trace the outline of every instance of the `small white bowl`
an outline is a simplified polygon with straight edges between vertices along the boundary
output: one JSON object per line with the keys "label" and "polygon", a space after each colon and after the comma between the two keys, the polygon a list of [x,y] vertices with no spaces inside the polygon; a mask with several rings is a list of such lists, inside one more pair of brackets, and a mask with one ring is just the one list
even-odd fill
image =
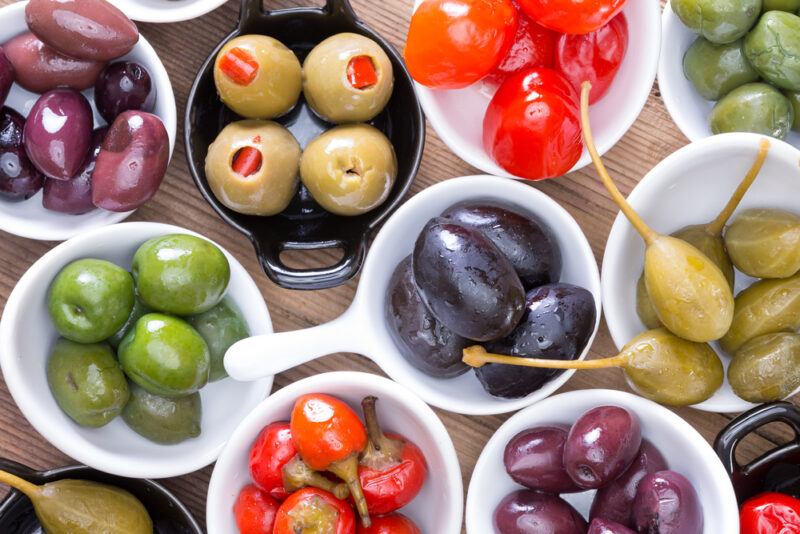
{"label": "small white bowl", "polygon": [[137,21],[149,23],[168,23],[184,21],[200,17],[216,9],[228,0],[113,0],[113,3],[131,19]]}
{"label": "small white bowl", "polygon": [[[649,225],[658,232],[669,234],[687,225],[709,222],[718,214],[755,160],[761,135],[745,133],[730,133],[709,137],[682,148],[662,161],[643,178],[630,194],[628,201]],[[602,274],[602,285],[606,321],[615,344],[619,349],[645,329],[636,312],[635,286],[643,268],[644,243],[623,215],[619,213],[612,227],[606,246]],[[762,170],[736,211],[756,207],[772,207],[798,211],[797,200],[800,196],[800,180],[797,180],[800,151],[782,141],[770,139],[771,149]],[[705,411],[725,413],[742,412],[755,406],[735,396],[727,380],[712,398],[693,407]],[[749,286],[754,280],[736,271],[735,294]],[[720,356],[726,370],[731,358],[714,343],[713,347]]]}
{"label": "small white bowl", "polygon": [[233,506],[240,489],[251,482],[248,465],[249,449],[264,426],[277,421],[288,421],[295,401],[301,395],[312,393],[325,393],[344,400],[360,414],[360,402],[365,396],[374,395],[378,397],[377,411],[382,428],[402,434],[420,448],[427,462],[428,476],[420,493],[409,505],[400,510],[417,524],[423,533],[458,534],[461,528],[463,513],[463,484],[458,460],[453,443],[443,424],[431,409],[410,390],[380,376],[356,372],[332,372],[309,377],[284,387],[262,402],[234,431],[216,464],[210,482],[207,500],[207,527],[211,534],[238,534],[233,515]]}
{"label": "small white bowl", "polygon": [[[616,78],[607,94],[590,108],[590,117],[598,150],[601,155],[614,146],[633,124],[646,103],[655,78],[661,41],[660,7],[658,0],[628,0],[623,10],[627,20],[629,35],[628,50]],[[431,89],[415,82],[417,94],[425,114],[437,134],[454,153],[469,164],[488,174],[516,178],[498,165],[484,149],[482,138],[484,116],[494,91],[481,81],[464,89],[444,91]],[[581,169],[592,162],[585,148],[583,154],[570,172]],[[414,10],[418,8],[423,0],[415,0]]]}
{"label": "small white bowl", "polygon": [[[0,230],[26,238],[53,241],[63,241],[90,229],[119,222],[128,217],[132,212],[117,213],[99,209],[80,215],[65,214],[45,209],[42,205],[42,191],[25,201],[15,203],[0,199]],[[139,41],[129,54],[115,61],[130,60],[138,62],[148,70],[156,89],[156,104],[153,113],[161,118],[169,136],[171,157],[175,143],[177,127],[177,114],[173,89],[166,69],[153,48],[141,35]],[[24,12],[27,1],[22,1],[0,8],[0,45],[28,30]],[[5,104],[26,117],[40,95],[25,90],[15,83]],[[90,89],[83,92],[91,104],[94,112],[95,126],[106,124],[94,107],[93,96],[94,90]]]}
{"label": "small white bowl", "polygon": [[[127,268],[140,244],[150,238],[172,233],[198,234],[176,226],[158,223],[134,222],[95,229],[62,243],[44,255],[24,274],[10,295],[0,321],[0,364],[8,388],[23,414],[37,431],[62,452],[91,467],[115,475],[136,478],[160,478],[178,476],[197,470],[213,462],[221,451],[227,438],[238,424],[271,390],[272,376],[245,385],[229,378],[210,384],[201,390],[202,406],[202,431],[200,436],[175,445],[159,445],[139,436],[119,418],[99,429],[81,427],[69,418],[57,405],[47,383],[45,369],[51,347],[58,336],[47,311],[47,294],[51,281],[66,264],[81,258],[94,257],[108,260]],[[259,289],[241,264],[220,246],[230,263],[231,275],[228,294],[239,307],[252,334],[264,334],[272,331],[271,319]]]}
{"label": "small white bowl", "polygon": [[528,396],[515,399],[494,398],[485,391],[472,371],[452,379],[435,378],[418,370],[404,358],[393,341],[385,320],[385,297],[390,279],[396,267],[413,249],[416,239],[427,222],[455,204],[465,201],[498,201],[517,206],[536,215],[550,227],[561,250],[563,262],[561,281],[585,287],[594,297],[597,317],[593,333],[580,357],[585,359],[597,331],[601,313],[600,285],[597,265],[589,243],[576,222],[559,204],[540,191],[524,183],[490,176],[473,176],[447,180],[426,189],[411,198],[388,219],[371,246],[361,276],[359,288],[351,306],[342,316],[328,323],[308,329],[254,337],[238,342],[226,353],[225,366],[230,374],[240,380],[251,380],[266,375],[273,375],[321,356],[338,352],[355,352],[372,359],[393,379],[411,389],[427,403],[449,411],[471,415],[487,415],[515,411],[549,396],[568,380],[575,371],[565,371]]}
{"label": "small white bowl", "polygon": [[[698,94],[691,82],[686,78],[683,68],[683,57],[690,46],[699,36],[685,26],[673,11],[669,3],[665,6],[662,18],[663,41],[670,44],[662,48],[658,69],[658,82],[661,95],[668,111],[673,120],[686,137],[691,141],[696,141],[713,135],[710,128],[709,116],[716,102],[706,100]],[[800,149],[800,133],[791,131],[786,141]]]}
{"label": "small white bowl", "polygon": [[[507,443],[519,432],[538,425],[557,423],[571,425],[586,411],[599,406],[614,405],[626,408],[638,416],[643,437],[655,445],[665,458],[668,468],[685,476],[693,485],[700,499],[704,514],[704,534],[731,534],[739,532],[738,507],[732,484],[722,464],[708,443],[691,425],[669,410],[653,402],[625,392],[599,389],[573,391],[557,395],[519,412],[506,421],[489,440],[476,463],[468,489],[466,521],[467,534],[489,534],[495,531],[493,524],[493,513],[500,501],[511,492],[522,488],[508,476],[503,463],[503,454]],[[563,498],[569,502],[587,519],[595,491],[581,493],[564,494]]]}

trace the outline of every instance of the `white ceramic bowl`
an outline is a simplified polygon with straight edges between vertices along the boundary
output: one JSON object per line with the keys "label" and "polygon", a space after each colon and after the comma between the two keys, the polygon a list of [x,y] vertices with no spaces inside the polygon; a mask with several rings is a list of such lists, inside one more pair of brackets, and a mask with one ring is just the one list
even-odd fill
{"label": "white ceramic bowl", "polygon": [[601,311],[600,288],[596,262],[588,242],[574,219],[550,197],[524,183],[488,176],[475,176],[451,179],[432,186],[411,198],[390,217],[378,234],[369,251],[361,276],[359,288],[351,306],[343,315],[331,322],[309,329],[250,338],[233,345],[226,355],[225,364],[230,374],[240,380],[250,380],[265,375],[272,375],[315,358],[337,352],[353,352],[365,355],[374,361],[393,379],[411,389],[429,404],[454,412],[473,415],[486,415],[515,411],[550,395],[568,380],[574,371],[567,371],[554,378],[540,389],[523,398],[503,399],[486,394],[472,371],[451,380],[435,378],[415,369],[400,353],[392,339],[384,318],[385,298],[390,278],[398,263],[411,252],[418,235],[426,223],[453,205],[462,201],[495,200],[515,205],[537,215],[551,227],[561,251],[564,265],[561,280],[586,288],[593,294],[597,309],[597,320],[593,334],[580,357],[585,359],[596,333]]}
{"label": "white ceramic bowl", "polygon": [[[160,445],[149,441],[135,433],[119,418],[99,429],[80,427],[61,411],[49,390],[45,370],[51,346],[58,336],[47,311],[47,294],[51,281],[64,266],[77,259],[91,257],[102,258],[128,268],[138,246],[149,238],[172,233],[197,234],[176,226],[157,223],[133,222],[95,229],[62,243],[44,255],[24,274],[10,295],[0,321],[0,364],[7,385],[19,408],[35,429],[61,451],[82,463],[111,474],[136,478],[159,478],[183,475],[212,463],[239,422],[270,392],[272,376],[245,385],[228,379],[212,383],[201,390],[203,407],[201,436],[175,445]],[[259,289],[241,264],[220,246],[231,264],[231,276],[228,294],[240,308],[251,332],[261,334],[272,332],[270,316]]]}
{"label": "white ceramic bowl", "polygon": [[[623,11],[627,19],[629,34],[629,46],[621,67],[610,89],[603,99],[590,107],[590,116],[596,145],[601,155],[613,147],[632,125],[645,105],[655,78],[661,41],[660,6],[658,0],[628,0]],[[482,128],[484,116],[494,91],[484,83],[480,82],[464,89],[448,91],[434,90],[417,83],[415,87],[424,112],[437,134],[453,152],[466,162],[486,173],[499,176],[514,177],[494,162],[482,145]],[[583,168],[591,162],[588,152],[584,149],[582,156],[570,172]],[[415,0],[415,11],[423,0]]]}
{"label": "white ceramic bowl", "polygon": [[[99,209],[80,215],[73,215],[47,210],[42,206],[42,192],[40,191],[30,199],[16,203],[0,199],[0,230],[31,239],[54,241],[63,241],[90,229],[119,222],[128,217],[132,212],[117,213]],[[165,68],[155,51],[144,37],[140,35],[140,40],[131,52],[120,59],[137,61],[147,68],[155,85],[157,95],[154,113],[161,118],[169,135],[171,156],[176,139],[177,115],[173,89]],[[28,31],[25,21],[24,9],[28,2],[17,2],[0,9],[0,45],[19,34]],[[40,95],[25,90],[15,83],[5,103],[26,117]],[[93,102],[93,88],[83,92],[92,105],[96,126],[106,123],[97,112]]]}
{"label": "white ceramic bowl", "polygon": [[[693,142],[712,135],[708,118],[716,102],[709,101],[700,96],[685,75],[683,68],[683,58],[690,45],[699,37],[685,26],[667,3],[662,16],[662,28],[663,40],[670,45],[662,47],[658,70],[658,83],[663,100],[672,119],[687,138]],[[795,146],[800,148],[800,133],[792,131],[786,141]]]}
{"label": "white ceramic bowl", "polygon": [[251,482],[248,466],[249,450],[263,427],[275,421],[287,421],[297,396],[310,393],[325,393],[344,400],[360,414],[360,403],[363,397],[373,394],[379,398],[377,409],[382,428],[400,433],[418,446],[426,459],[429,474],[420,494],[407,506],[400,511],[415,521],[423,532],[433,534],[458,534],[461,528],[463,512],[463,487],[460,469],[453,443],[443,424],[431,409],[411,391],[385,378],[372,374],[353,372],[332,372],[313,376],[294,383],[276,392],[254,409],[233,433],[215,466],[210,482],[207,500],[207,527],[210,534],[238,534],[233,517],[233,506],[240,489]]}
{"label": "white ceramic bowl", "polygon": [[[557,423],[571,425],[586,411],[599,406],[614,405],[626,408],[637,415],[640,422],[643,437],[655,445],[663,455],[669,468],[687,477],[693,485],[700,499],[704,513],[704,534],[733,534],[739,532],[738,507],[732,484],[722,464],[708,443],[691,425],[669,410],[655,403],[632,394],[611,390],[595,389],[574,391],[557,395],[519,412],[506,421],[489,440],[476,463],[469,486],[467,499],[466,526],[467,534],[489,534],[495,531],[493,525],[493,512],[502,499],[511,492],[522,488],[509,477],[503,465],[503,454],[506,444],[519,432],[538,425]],[[562,496],[587,518],[595,492],[590,491]]]}
{"label": "white ceramic bowl", "polygon": [[[755,159],[762,136],[748,133],[731,133],[709,137],[682,148],[665,159],[649,172],[634,189],[627,200],[657,232],[669,234],[687,225],[709,222],[719,213]],[[646,329],[638,317],[635,307],[635,286],[643,268],[644,243],[623,215],[619,213],[610,232],[604,257],[602,279],[605,316],[612,337],[618,349]],[[771,150],[760,174],[744,198],[737,211],[754,207],[775,207],[797,212],[800,195],[800,180],[797,180],[800,151],[785,142],[771,139]],[[711,412],[732,413],[746,410],[754,406],[736,396],[726,381],[723,387],[710,399],[694,407]],[[750,285],[754,280],[736,271],[735,294]],[[716,343],[711,344],[720,355],[726,370],[730,359]]]}
{"label": "white ceramic bowl", "polygon": [[130,18],[136,21],[151,23],[169,23],[190,20],[209,13],[224,4],[228,0],[109,0],[114,4]]}

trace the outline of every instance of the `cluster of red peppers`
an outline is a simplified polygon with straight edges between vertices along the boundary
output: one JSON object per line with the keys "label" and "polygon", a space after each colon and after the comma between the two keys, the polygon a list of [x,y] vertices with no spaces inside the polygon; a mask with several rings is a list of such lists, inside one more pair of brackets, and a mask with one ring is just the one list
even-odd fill
{"label": "cluster of red peppers", "polygon": [[[264,428],[251,448],[249,467],[253,483],[241,490],[234,507],[237,526],[241,534],[294,534],[298,532],[331,532],[337,534],[420,534],[420,530],[408,517],[395,512],[413,500],[420,491],[427,475],[427,465],[420,449],[401,435],[383,433],[378,422],[375,397],[366,397],[362,402],[364,423],[349,405],[334,397],[323,394],[310,394],[297,398],[289,422],[275,422]],[[354,506],[360,519],[357,523]]]}
{"label": "cluster of red peppers", "polygon": [[800,500],[782,493],[768,492],[756,496],[746,501],[741,508],[740,517],[740,534],[800,534]]}

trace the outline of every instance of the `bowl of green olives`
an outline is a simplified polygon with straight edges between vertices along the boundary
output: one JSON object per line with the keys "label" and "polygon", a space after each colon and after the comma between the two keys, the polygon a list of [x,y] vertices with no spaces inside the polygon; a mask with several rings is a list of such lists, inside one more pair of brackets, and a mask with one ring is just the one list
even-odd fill
{"label": "bowl of green olives", "polygon": [[253,279],[233,256],[213,242],[182,228],[159,223],[137,222],[114,225],[82,234],[52,249],[29,268],[12,291],[0,321],[1,366],[8,388],[24,416],[52,444],[66,454],[97,470],[131,478],[162,478],[190,473],[215,461],[226,440],[241,419],[271,391],[272,376],[243,385],[227,377],[221,359],[229,345],[249,334],[272,332],[269,312]]}

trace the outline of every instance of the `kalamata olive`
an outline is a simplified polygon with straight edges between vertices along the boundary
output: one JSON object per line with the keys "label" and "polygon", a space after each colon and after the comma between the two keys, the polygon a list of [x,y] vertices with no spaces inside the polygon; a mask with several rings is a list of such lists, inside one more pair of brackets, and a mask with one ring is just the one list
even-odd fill
{"label": "kalamata olive", "polygon": [[587,534],[636,534],[634,531],[623,525],[614,521],[599,518],[591,521]]}
{"label": "kalamata olive", "polygon": [[442,325],[431,313],[422,301],[413,278],[410,256],[407,256],[397,267],[390,281],[386,297],[386,316],[390,333],[400,352],[409,363],[426,374],[440,378],[451,378],[465,373],[469,368],[462,360],[462,350],[473,343],[454,333]]}
{"label": "kalamata olive", "polygon": [[499,534],[540,534],[544,533],[565,534],[585,534],[587,530],[587,525],[584,519],[569,503],[554,495],[527,490],[520,490],[510,494],[503,499],[494,511],[494,524]]}
{"label": "kalamata olive", "polygon": [[613,521],[632,528],[634,526],[632,510],[634,501],[639,483],[646,475],[667,469],[666,461],[656,447],[644,439],[638,453],[630,467],[618,478],[598,490],[594,498],[589,515],[590,519],[601,518]]}
{"label": "kalamata olive", "polygon": [[[596,308],[593,296],[588,290],[568,284],[557,283],[545,285],[530,291],[526,296],[526,307],[524,315],[516,328],[505,338],[488,343],[485,347],[491,352],[531,358],[575,359],[580,356],[593,332],[596,320]],[[475,369],[476,375],[488,393],[497,396],[511,398],[524,396],[540,388],[548,381],[563,371],[512,366],[491,363]]]}
{"label": "kalamata olive", "polygon": [[575,422],[570,430],[564,450],[564,465],[569,475],[578,486],[587,489],[598,489],[614,480],[627,470],[634,460],[641,445],[642,438],[639,421],[635,415],[626,409],[618,406],[601,406],[587,411]]}
{"label": "kalamata olive", "polygon": [[557,494],[583,491],[575,485],[563,466],[563,452],[569,429],[564,426],[551,425],[527,429],[519,433],[509,441],[505,448],[503,459],[506,470],[514,481],[530,489]]}
{"label": "kalamata olive", "polygon": [[691,483],[682,475],[673,471],[665,470],[650,474],[643,478],[639,485],[633,509],[634,523],[637,530],[643,533],[672,534],[701,534],[703,530],[703,511],[697,494]]}
{"label": "kalamata olive", "polygon": [[169,161],[169,141],[167,132],[162,122],[157,116],[141,111],[126,111],[118,116],[110,127],[97,158],[92,181],[92,198],[95,206],[111,211],[122,212],[136,209],[150,199],[155,194],[163,180]]}
{"label": "kalamata olive", "polygon": [[526,290],[546,284],[558,281],[561,273],[562,263],[561,252],[550,228],[535,216],[515,207],[493,202],[468,202],[453,206],[443,213],[442,217],[479,230],[494,243],[512,264]]}
{"label": "kalamata olive", "polygon": [[0,48],[0,106],[3,105],[9,93],[14,81],[15,75],[13,66],[9,60],[1,47]]}
{"label": "kalamata olive", "polygon": [[94,100],[99,113],[110,125],[119,114],[125,111],[136,110],[151,112],[154,108],[156,97],[156,90],[149,73],[145,67],[135,62],[118,62],[109,65],[101,72],[95,84]]}
{"label": "kalamata olive", "polygon": [[92,201],[92,175],[94,171],[96,160],[108,128],[104,127],[94,130],[92,134],[91,147],[85,158],[81,168],[73,178],[67,181],[46,179],[43,191],[43,206],[50,210],[77,215],[92,211],[95,207]]}
{"label": "kalamata olive", "polygon": [[14,68],[16,82],[25,89],[37,93],[43,93],[56,88],[65,87],[80,90],[84,90],[92,87],[104,65],[103,62],[79,60],[63,55],[45,44],[29,31],[13,38],[4,45],[4,50],[8,59]]}
{"label": "kalamata olive", "polygon": [[80,93],[72,89],[56,89],[46,93],[39,98],[29,113],[24,129],[24,142],[28,156],[38,169],[50,178],[64,180],[72,178],[79,170],[90,147],[93,122],[92,110],[86,98]]}
{"label": "kalamata olive", "polygon": [[416,242],[412,260],[413,274],[422,298],[435,317],[446,327],[461,336],[478,341],[485,341],[500,338],[509,334],[519,322],[524,310],[525,295],[520,281],[511,263],[489,239],[477,230],[439,218],[434,218],[426,224]]}
{"label": "kalamata olive", "polygon": [[19,113],[8,107],[3,107],[0,111],[0,196],[8,200],[17,201],[28,199],[36,193],[42,186],[44,177],[30,161],[25,151],[23,141],[23,131],[25,120]]}
{"label": "kalamata olive", "polygon": [[117,8],[105,0],[30,0],[25,10],[26,21],[30,30],[51,47],[71,57],[88,60],[107,61],[123,56],[132,50],[139,38],[138,30],[135,24]]}

